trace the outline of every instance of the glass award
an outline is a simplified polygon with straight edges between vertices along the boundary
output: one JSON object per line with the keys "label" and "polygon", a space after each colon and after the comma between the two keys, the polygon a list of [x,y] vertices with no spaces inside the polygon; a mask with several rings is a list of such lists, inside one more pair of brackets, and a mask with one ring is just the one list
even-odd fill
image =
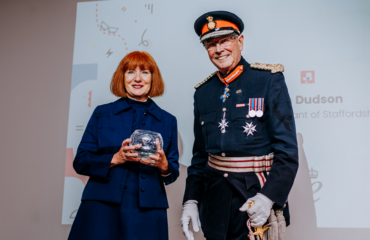
{"label": "glass award", "polygon": [[131,140],[130,146],[138,144],[142,145],[140,149],[136,149],[132,152],[138,153],[138,158],[143,159],[150,159],[149,156],[153,154],[156,154],[157,150],[156,139],[158,139],[160,144],[161,150],[163,147],[163,140],[161,134],[156,132],[146,130],[142,130],[138,129],[133,132],[130,138]]}

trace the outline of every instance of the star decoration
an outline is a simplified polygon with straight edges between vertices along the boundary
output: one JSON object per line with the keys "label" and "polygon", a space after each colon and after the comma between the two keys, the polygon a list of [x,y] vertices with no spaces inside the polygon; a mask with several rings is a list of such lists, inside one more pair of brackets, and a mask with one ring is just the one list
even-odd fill
{"label": "star decoration", "polygon": [[220,122],[218,127],[219,127],[221,131],[225,131],[226,127],[230,127],[228,126],[228,122],[226,122],[226,119],[222,119],[221,122]]}
{"label": "star decoration", "polygon": [[263,239],[263,235],[266,230],[268,230],[269,227],[261,227],[263,226],[255,228],[255,233],[254,231],[253,235],[259,235],[259,236],[261,240]]}
{"label": "star decoration", "polygon": [[247,136],[252,135],[254,134],[252,133],[258,131],[255,129],[257,125],[253,125],[252,121],[251,123],[247,124],[249,123],[246,123],[246,126],[243,126],[244,130],[243,133],[247,133]]}

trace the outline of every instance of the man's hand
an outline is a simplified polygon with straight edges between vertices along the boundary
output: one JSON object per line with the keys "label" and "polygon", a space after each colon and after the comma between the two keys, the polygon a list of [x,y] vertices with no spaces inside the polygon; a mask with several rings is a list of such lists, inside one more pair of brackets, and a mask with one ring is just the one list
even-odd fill
{"label": "man's hand", "polygon": [[[254,197],[248,199],[245,204],[243,204],[241,208],[238,210],[242,211],[246,211],[248,213],[252,227],[258,227],[263,226],[263,225],[267,220],[270,214],[271,209],[274,203],[274,202],[264,195],[260,193],[256,193],[258,194]],[[253,207],[252,205],[249,209],[249,205],[253,202],[254,202]]]}
{"label": "man's hand", "polygon": [[192,223],[194,232],[198,232],[199,231],[198,220],[198,210],[197,203],[199,203],[195,200],[189,200],[184,204],[183,209],[182,216],[180,220],[183,233],[185,236],[187,240],[194,240],[194,236],[193,232],[189,229],[189,224],[191,220]]}

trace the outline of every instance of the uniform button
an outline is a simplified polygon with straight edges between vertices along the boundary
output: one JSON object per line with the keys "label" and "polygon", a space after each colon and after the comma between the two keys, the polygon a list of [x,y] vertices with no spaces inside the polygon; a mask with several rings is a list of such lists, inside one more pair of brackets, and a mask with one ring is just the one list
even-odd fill
{"label": "uniform button", "polygon": [[141,192],[145,192],[145,188],[141,188]]}
{"label": "uniform button", "polygon": [[224,157],[227,155],[224,153],[222,153],[221,156]]}
{"label": "uniform button", "polygon": [[226,178],[228,177],[228,174],[226,173],[225,172],[223,176]]}
{"label": "uniform button", "polygon": [[145,125],[145,122],[142,122],[142,125]]}
{"label": "uniform button", "polygon": [[142,179],[146,179],[146,176],[144,175],[142,175]]}
{"label": "uniform button", "polygon": [[130,175],[130,173],[127,173],[127,177],[131,176]]}
{"label": "uniform button", "polygon": [[133,119],[133,122],[136,122],[136,119]]}
{"label": "uniform button", "polygon": [[250,118],[248,114],[247,113],[246,118]]}
{"label": "uniform button", "polygon": [[203,122],[202,120],[201,125],[204,125],[204,121]]}
{"label": "uniform button", "polygon": [[224,108],[222,110],[223,112],[227,112],[225,111],[228,109]]}
{"label": "uniform button", "polygon": [[225,130],[220,131],[223,133],[224,133],[227,131]]}
{"label": "uniform button", "polygon": [[127,189],[127,187],[128,186],[124,185],[124,189]]}
{"label": "uniform button", "polygon": [[145,110],[144,115],[147,115],[147,112]]}

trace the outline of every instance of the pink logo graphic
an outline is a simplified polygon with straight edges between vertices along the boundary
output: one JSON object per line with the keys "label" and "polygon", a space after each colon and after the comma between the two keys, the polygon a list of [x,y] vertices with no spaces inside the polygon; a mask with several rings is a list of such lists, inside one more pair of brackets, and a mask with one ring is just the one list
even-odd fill
{"label": "pink logo graphic", "polygon": [[89,92],[89,96],[88,100],[89,102],[88,103],[88,107],[91,107],[91,103],[92,91]]}
{"label": "pink logo graphic", "polygon": [[315,81],[315,76],[314,71],[301,71],[301,83],[304,84],[313,84]]}

